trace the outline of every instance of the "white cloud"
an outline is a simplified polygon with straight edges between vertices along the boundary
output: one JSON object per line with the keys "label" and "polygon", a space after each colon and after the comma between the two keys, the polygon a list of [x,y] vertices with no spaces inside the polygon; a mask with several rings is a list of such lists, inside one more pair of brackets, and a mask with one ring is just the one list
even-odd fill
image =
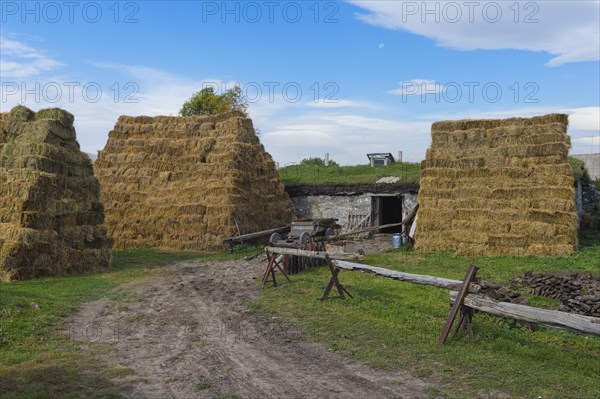
{"label": "white cloud", "polygon": [[331,109],[332,108],[364,108],[372,106],[370,103],[344,99],[340,99],[338,100],[330,100],[326,101],[322,100],[318,102],[313,101],[306,103],[307,106],[315,108]]}
{"label": "white cloud", "polygon": [[400,88],[386,91],[386,93],[390,94],[406,96],[413,95],[424,95],[429,94],[442,93],[445,89],[443,85],[439,83],[432,80],[420,79],[414,79],[412,80],[399,82]]}
{"label": "white cloud", "polygon": [[564,111],[570,114],[569,122],[571,129],[582,131],[593,131],[600,132],[600,107],[585,107],[581,108],[568,109]]}
{"label": "white cloud", "polygon": [[434,121],[444,120],[473,119],[492,119],[516,117],[530,117],[552,113],[565,113],[569,115],[569,128],[575,130],[600,131],[600,107],[586,107],[572,108],[556,106],[536,107],[510,109],[490,111],[478,111],[474,110],[456,111],[452,111],[452,113],[443,113],[422,115],[421,118]]}
{"label": "white cloud", "polygon": [[[197,81],[179,77],[157,69],[135,66],[95,63],[91,64],[96,67],[112,70],[108,81],[98,80],[94,82],[82,81],[66,77],[26,78],[16,86],[8,86],[5,81],[0,89],[3,112],[21,103],[35,111],[49,107],[60,107],[72,113],[75,117],[75,124],[79,142],[83,150],[92,153],[104,147],[109,133],[120,115],[177,115],[182,104],[195,92],[202,88],[203,81]],[[96,101],[94,89],[87,98],[81,88],[90,83],[96,85],[101,93],[100,98]],[[53,86],[60,88],[60,96],[48,95],[43,88]],[[73,89],[73,98],[69,99],[69,81],[78,84]],[[37,92],[38,98],[23,91],[24,89]],[[115,99],[115,81],[119,87],[118,95]],[[125,101],[128,97],[131,102]]]}
{"label": "white cloud", "polygon": [[413,162],[422,160],[430,143],[431,125],[434,121],[464,119],[490,119],[516,117],[529,117],[551,113],[569,113],[569,134],[572,139],[571,153],[583,153],[598,152],[600,108],[596,107],[573,108],[557,107],[538,107],[489,111],[467,111],[416,116],[410,119],[376,118],[355,113],[341,113],[337,110],[319,110],[315,112],[307,110],[287,119],[281,116],[254,120],[258,124],[264,124],[262,140],[267,148],[282,165],[297,162],[304,158],[314,156],[322,157],[326,152],[330,153],[331,158],[342,164],[367,163],[366,152],[390,152],[394,154],[399,150],[403,150],[405,160]]}
{"label": "white cloud", "polygon": [[322,157],[326,152],[330,153],[331,158],[342,164],[354,164],[367,163],[366,154],[370,152],[391,152],[395,154],[401,148],[404,152],[407,161],[417,161],[421,160],[429,143],[430,123],[418,121],[405,121],[381,118],[374,118],[357,114],[344,114],[323,111],[315,112],[309,111],[284,120],[274,121],[265,128],[262,140],[267,148],[282,165],[297,162],[306,157],[318,156]]}
{"label": "white cloud", "polygon": [[597,147],[596,151],[600,151],[600,135],[596,136],[584,137],[577,138],[573,140],[574,142],[579,143],[583,145],[593,147]]}
{"label": "white cloud", "polygon": [[385,43],[380,43],[378,46],[379,49],[383,49],[385,47]]}
{"label": "white cloud", "polygon": [[[182,103],[208,83],[225,88],[233,87],[235,82],[214,78],[195,80],[177,76],[161,70],[140,66],[93,62],[89,64],[97,68],[110,70],[110,82],[97,81],[104,93],[100,101],[93,103],[81,97],[81,87],[89,82],[80,81],[74,102],[69,102],[66,91],[58,102],[45,101],[44,96],[37,102],[32,96],[23,97],[20,89],[14,94],[0,93],[3,98],[8,98],[1,104],[8,109],[20,103],[36,111],[48,107],[60,107],[74,114],[78,139],[84,152],[94,153],[105,146],[108,134],[120,115],[177,115]],[[372,121],[381,130],[389,132],[391,128],[382,121],[362,119],[352,119],[351,115],[344,115],[337,118],[331,117],[329,113],[345,109],[373,107],[367,102],[341,98],[337,103],[287,102],[280,96],[271,101],[265,91],[260,100],[250,104],[249,113],[253,119],[255,127],[262,131],[262,139],[268,151],[280,162],[291,162],[325,146],[334,152],[342,140],[352,144],[337,159],[351,163],[360,162],[367,138],[363,141],[364,131]],[[128,83],[134,83],[138,90],[133,97],[138,103],[126,103],[122,100],[129,91],[124,91],[123,86]],[[35,79],[42,86],[50,82],[66,89],[65,83],[74,79],[58,78]],[[112,83],[119,82],[122,91],[117,101],[113,98]],[[374,151],[385,150],[387,139],[375,143]],[[369,126],[369,136],[376,136],[377,130]]]}
{"label": "white cloud", "polygon": [[37,75],[43,72],[56,69],[64,64],[45,55],[40,51],[33,48],[22,42],[9,39],[0,35],[0,54],[2,54],[0,61],[0,73],[4,80],[7,78],[25,78]]}
{"label": "white cloud", "polygon": [[[595,138],[600,130],[600,108],[594,107],[567,109],[546,107],[489,112],[467,111],[459,113],[403,117],[394,111],[377,104],[357,99],[341,99],[336,103],[286,102],[279,96],[272,102],[263,91],[263,99],[250,105],[249,112],[256,127],[262,131],[261,139],[275,160],[283,164],[300,161],[303,157],[320,156],[329,151],[331,158],[342,164],[367,163],[366,153],[404,151],[404,158],[409,161],[418,161],[422,159],[430,143],[430,124],[437,120],[467,118],[495,118],[539,115],[551,112],[567,112],[571,114],[569,131],[573,140],[573,153],[588,153],[597,142]],[[24,102],[18,91],[4,102],[5,93],[1,93],[3,109],[22,103],[35,110],[47,107],[61,107],[74,114],[78,138],[83,150],[92,153],[104,147],[109,132],[120,115],[176,115],[184,101],[209,82],[228,88],[236,83],[215,78],[191,79],[175,75],[158,69],[138,66],[103,63],[91,63],[97,68],[109,70],[109,81],[99,82],[104,92],[101,100],[95,103],[82,99],[80,89],[73,103],[68,100],[66,93],[59,102],[34,101],[28,96]],[[139,99],[137,103],[123,103],[125,92],[115,102],[110,87],[116,80],[122,88],[127,82],[136,83],[138,91],[133,97]],[[48,77],[41,79],[37,76],[23,79],[40,83],[55,83],[62,85],[73,80],[66,77]],[[30,48],[17,45],[12,41],[9,52],[18,52],[35,60],[39,52]],[[416,79],[412,83],[431,85],[432,80]],[[80,86],[88,83],[81,81]]]}
{"label": "white cloud", "polygon": [[367,23],[389,29],[402,30],[433,39],[439,46],[462,50],[482,49],[487,50],[512,49],[531,51],[542,51],[554,55],[546,65],[556,66],[572,62],[600,60],[600,4],[599,0],[585,1],[568,1],[452,2],[433,1],[429,2],[398,1],[350,0],[348,1],[366,11],[358,14],[358,18]]}

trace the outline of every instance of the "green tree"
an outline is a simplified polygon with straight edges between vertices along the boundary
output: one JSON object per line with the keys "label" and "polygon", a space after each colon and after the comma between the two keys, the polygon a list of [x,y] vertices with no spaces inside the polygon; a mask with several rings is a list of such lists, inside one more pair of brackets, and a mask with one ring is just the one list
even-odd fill
{"label": "green tree", "polygon": [[240,87],[236,85],[235,87],[220,94],[215,93],[214,87],[207,87],[194,94],[189,100],[184,103],[179,113],[181,116],[208,115],[212,115],[226,112],[232,110],[238,110],[245,112],[247,108],[247,101],[243,95]]}
{"label": "green tree", "polygon": [[[300,165],[309,166],[320,166],[325,167],[325,161],[322,159],[317,157],[313,157],[311,158],[307,158],[303,159],[300,163]],[[329,166],[339,166],[338,163],[333,160],[330,159],[328,165]]]}

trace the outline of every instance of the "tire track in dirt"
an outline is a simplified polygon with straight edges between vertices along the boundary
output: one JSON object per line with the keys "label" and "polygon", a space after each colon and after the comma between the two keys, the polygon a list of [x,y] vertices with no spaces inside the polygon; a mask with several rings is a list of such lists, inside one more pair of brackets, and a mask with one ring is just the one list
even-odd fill
{"label": "tire track in dirt", "polygon": [[[247,306],[260,295],[253,277],[260,274],[264,264],[257,260],[252,262],[239,261],[213,262],[201,261],[180,263],[169,267],[169,275],[162,280],[123,288],[123,300],[112,302],[105,299],[85,304],[70,325],[72,337],[83,342],[107,344],[109,348],[103,356],[112,367],[133,370],[133,374],[119,378],[116,383],[132,386],[123,395],[128,398],[214,398],[226,394],[236,394],[246,399],[283,398],[426,398],[426,384],[406,373],[375,370],[327,351],[324,345],[306,342],[299,331],[289,327],[281,319],[259,316]],[[210,383],[210,388],[199,390],[195,385],[200,380]]]}

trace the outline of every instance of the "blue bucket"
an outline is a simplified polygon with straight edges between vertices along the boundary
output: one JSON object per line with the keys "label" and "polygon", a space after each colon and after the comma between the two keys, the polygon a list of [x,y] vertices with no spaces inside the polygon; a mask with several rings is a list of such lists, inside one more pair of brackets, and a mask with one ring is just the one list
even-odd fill
{"label": "blue bucket", "polygon": [[393,234],[392,237],[392,248],[397,249],[401,247],[402,245],[402,238],[401,234]]}

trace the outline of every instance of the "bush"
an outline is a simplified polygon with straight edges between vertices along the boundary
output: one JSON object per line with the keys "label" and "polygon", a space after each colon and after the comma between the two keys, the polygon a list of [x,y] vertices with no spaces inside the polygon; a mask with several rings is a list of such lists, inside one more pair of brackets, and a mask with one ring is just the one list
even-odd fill
{"label": "bush", "polygon": [[582,179],[587,182],[592,181],[587,170],[584,162],[576,158],[572,157],[568,157],[568,162],[572,169],[575,181]]}
{"label": "bush", "polygon": [[322,167],[329,166],[339,166],[339,164],[333,160],[329,160],[329,161],[328,165],[325,165],[325,161],[323,159],[316,157],[310,157],[312,158],[307,158],[303,159],[300,163],[300,165],[307,166],[324,166]]}

